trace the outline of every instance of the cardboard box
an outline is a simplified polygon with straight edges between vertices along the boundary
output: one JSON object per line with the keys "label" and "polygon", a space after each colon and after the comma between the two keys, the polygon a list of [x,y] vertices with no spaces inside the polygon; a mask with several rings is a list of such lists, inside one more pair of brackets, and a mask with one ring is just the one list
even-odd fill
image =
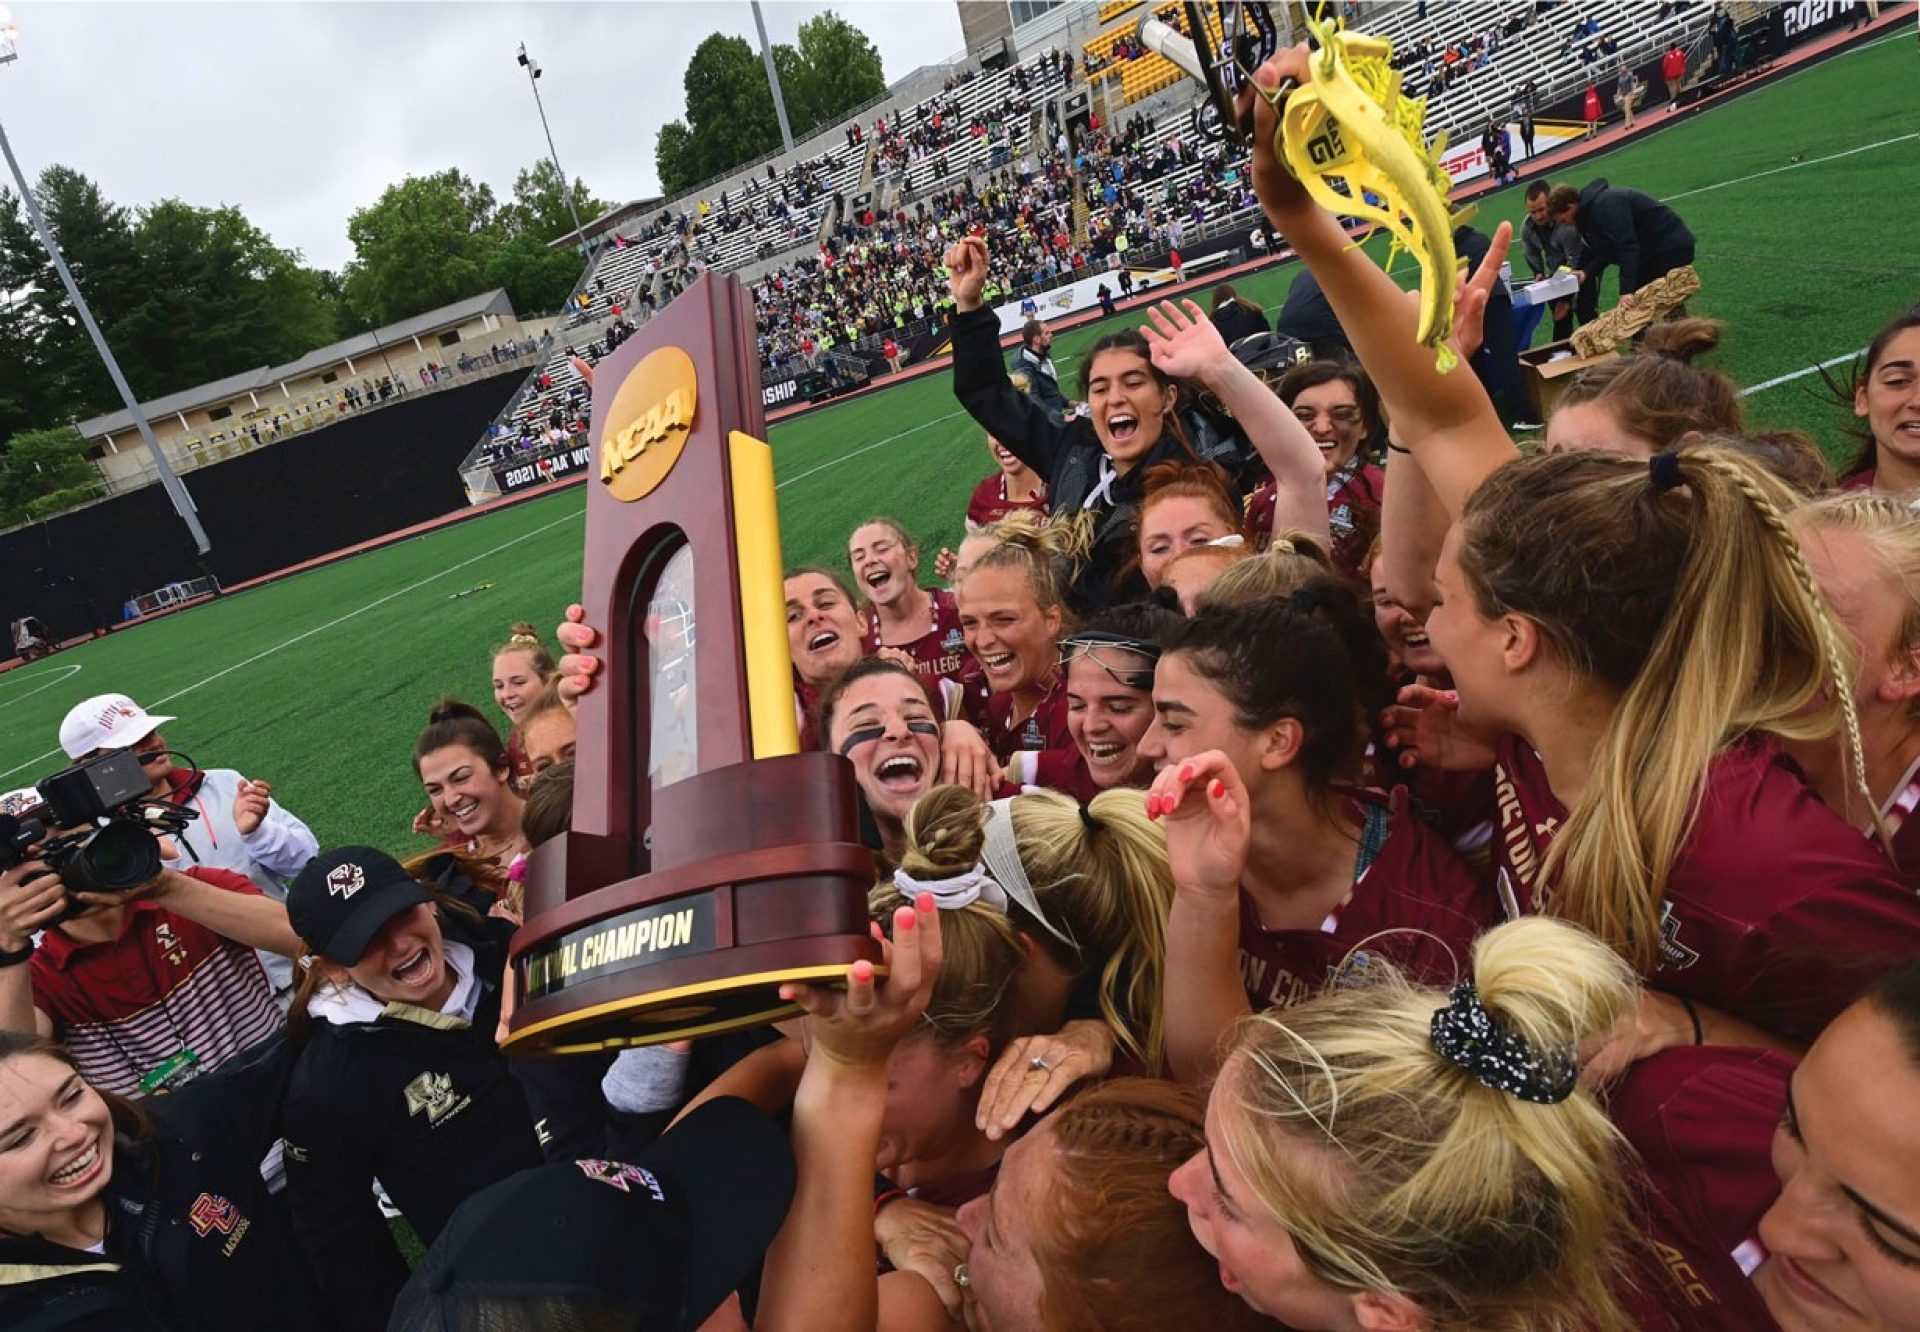
{"label": "cardboard box", "polygon": [[1534,420],[1545,422],[1571,379],[1581,371],[1619,358],[1619,352],[1611,349],[1601,355],[1581,358],[1574,350],[1570,340],[1563,340],[1520,352],[1519,358]]}

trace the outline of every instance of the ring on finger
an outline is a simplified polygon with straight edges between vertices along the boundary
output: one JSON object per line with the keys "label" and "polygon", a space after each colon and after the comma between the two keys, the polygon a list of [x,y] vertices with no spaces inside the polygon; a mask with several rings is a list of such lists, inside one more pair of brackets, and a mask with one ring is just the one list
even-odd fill
{"label": "ring on finger", "polygon": [[1030,1072],[1051,1072],[1053,1067],[1045,1058],[1039,1055],[1035,1055],[1030,1060],[1028,1066]]}

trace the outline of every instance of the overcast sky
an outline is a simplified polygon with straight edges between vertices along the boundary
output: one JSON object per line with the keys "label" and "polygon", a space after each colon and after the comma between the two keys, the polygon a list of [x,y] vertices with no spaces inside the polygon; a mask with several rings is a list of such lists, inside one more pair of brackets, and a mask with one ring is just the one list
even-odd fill
{"label": "overcast sky", "polygon": [[[0,67],[0,117],[29,180],[55,161],[83,172],[119,204],[141,205],[172,196],[200,206],[237,204],[280,245],[300,250],[310,265],[337,269],[351,257],[346,218],[399,178],[457,166],[507,198],[516,172],[547,152],[531,93],[514,56],[521,41],[545,69],[540,85],[562,166],[604,200],[619,202],[657,192],[652,150],[659,125],[682,114],[684,70],[697,44],[715,30],[757,40],[746,0],[699,3],[271,3],[60,3],[55,0],[6,0],[20,33],[18,61]],[[888,82],[960,52],[964,43],[952,0],[821,4],[768,0],[762,5],[771,41],[792,43],[802,21],[830,7],[866,32],[880,50]]]}

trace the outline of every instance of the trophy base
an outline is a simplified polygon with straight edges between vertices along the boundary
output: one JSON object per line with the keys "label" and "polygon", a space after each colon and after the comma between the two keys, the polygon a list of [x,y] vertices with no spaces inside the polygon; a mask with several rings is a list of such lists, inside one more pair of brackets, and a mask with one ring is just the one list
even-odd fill
{"label": "trophy base", "polygon": [[[779,998],[780,987],[794,982],[840,985],[847,974],[847,962],[823,965],[795,966],[692,983],[651,993],[642,993],[523,1024],[517,1021],[501,1048],[509,1054],[558,1056],[639,1047],[718,1034],[800,1016],[803,1010]],[[886,968],[876,965],[876,974],[884,975]]]}

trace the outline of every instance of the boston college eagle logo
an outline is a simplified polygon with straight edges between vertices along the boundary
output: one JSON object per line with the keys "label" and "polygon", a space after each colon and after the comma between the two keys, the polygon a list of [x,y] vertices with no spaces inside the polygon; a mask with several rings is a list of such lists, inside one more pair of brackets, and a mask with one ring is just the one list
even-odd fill
{"label": "boston college eagle logo", "polygon": [[625,1193],[632,1192],[632,1185],[639,1184],[657,1201],[664,1201],[664,1193],[655,1177],[648,1171],[626,1163],[594,1159],[576,1160],[576,1165],[589,1178],[616,1188]]}
{"label": "boston college eagle logo", "polygon": [[327,888],[330,895],[336,895],[348,900],[365,885],[365,876],[361,867],[353,863],[343,863],[329,871],[326,877]]}
{"label": "boston college eagle logo", "polygon": [[225,1234],[231,1234],[240,1219],[240,1213],[233,1203],[220,1196],[202,1192],[195,1200],[188,1213],[188,1221],[198,1235],[205,1238],[215,1231]]}
{"label": "boston college eagle logo", "polygon": [[410,1117],[424,1112],[430,1125],[436,1125],[451,1114],[455,1113],[469,1104],[471,1098],[459,1095],[454,1090],[450,1076],[443,1073],[423,1072],[404,1087],[404,1095]]}

